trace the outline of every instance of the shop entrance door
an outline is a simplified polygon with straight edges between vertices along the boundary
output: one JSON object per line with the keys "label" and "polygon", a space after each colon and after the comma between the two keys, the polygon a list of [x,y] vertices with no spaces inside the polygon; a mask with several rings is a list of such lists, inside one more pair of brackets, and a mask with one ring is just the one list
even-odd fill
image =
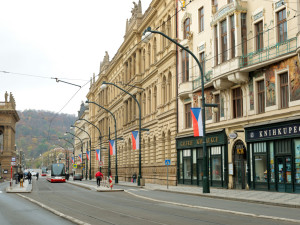
{"label": "shop entrance door", "polygon": [[199,159],[197,160],[198,168],[198,185],[201,186],[202,186],[203,176],[203,159]]}
{"label": "shop entrance door", "polygon": [[234,173],[233,177],[234,183],[234,188],[237,189],[245,189],[246,183],[246,169],[245,169],[247,161],[246,160],[246,149],[242,141],[240,140],[238,140],[235,144],[233,148],[234,168]]}
{"label": "shop entrance door", "polygon": [[292,192],[292,164],[291,157],[289,156],[282,156],[276,158],[276,168],[277,186],[277,191],[282,192]]}

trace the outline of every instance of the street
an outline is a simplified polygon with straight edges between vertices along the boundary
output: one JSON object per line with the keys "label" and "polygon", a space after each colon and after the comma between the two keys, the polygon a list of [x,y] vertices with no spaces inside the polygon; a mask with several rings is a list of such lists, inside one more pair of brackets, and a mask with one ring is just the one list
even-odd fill
{"label": "street", "polygon": [[296,224],[287,220],[289,219],[300,220],[299,209],[273,206],[258,204],[207,198],[183,194],[160,192],[162,191],[147,190],[135,187],[122,187],[125,192],[97,192],[66,183],[49,183],[43,177],[37,181],[33,180],[33,189],[32,193],[23,193],[22,196],[28,197],[62,213],[83,222],[91,224],[191,224]]}

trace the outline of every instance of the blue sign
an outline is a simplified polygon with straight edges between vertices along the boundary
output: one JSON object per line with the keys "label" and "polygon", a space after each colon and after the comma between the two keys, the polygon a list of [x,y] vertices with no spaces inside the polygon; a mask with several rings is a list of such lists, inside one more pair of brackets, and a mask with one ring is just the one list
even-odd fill
{"label": "blue sign", "polygon": [[170,165],[171,161],[172,160],[169,159],[165,160],[165,165]]}

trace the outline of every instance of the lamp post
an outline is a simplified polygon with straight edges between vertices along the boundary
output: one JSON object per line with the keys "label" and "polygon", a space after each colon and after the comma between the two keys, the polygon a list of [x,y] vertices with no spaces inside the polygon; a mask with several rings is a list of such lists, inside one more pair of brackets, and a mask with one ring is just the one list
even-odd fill
{"label": "lamp post", "polygon": [[90,153],[90,163],[89,176],[89,180],[93,179],[91,177],[91,138],[88,132],[81,128],[77,126],[73,125],[71,125],[71,128],[75,127],[79,129],[87,134],[90,140],[89,139]]}
{"label": "lamp post", "polygon": [[[99,141],[100,153],[101,155],[101,151],[102,147],[101,149],[102,145],[102,135],[100,129],[95,125],[89,121],[85,119],[81,118],[83,119],[80,118],[78,119],[77,120],[77,121],[82,120],[88,123],[93,126],[98,130],[99,134]],[[100,160],[101,162],[101,157]]]}
{"label": "lamp post", "polygon": [[[59,137],[58,139],[61,140],[63,140],[69,143],[73,146],[73,151],[74,161],[74,165],[75,163],[75,148],[72,142],[71,142],[64,138]],[[68,160],[68,172],[69,170],[69,166],[70,168],[69,161],[69,157]]]}
{"label": "lamp post", "polygon": [[203,143],[203,175],[204,173],[203,180],[203,193],[210,193],[209,180],[208,161],[208,157],[206,147],[206,140],[205,119],[206,121],[205,114],[205,107],[218,107],[218,105],[216,104],[206,104],[205,102],[204,87],[204,76],[202,67],[199,61],[195,55],[188,49],[183,46],[176,41],[171,38],[163,33],[159,31],[153,30],[152,31],[150,26],[144,32],[144,33],[142,37],[142,41],[147,42],[151,39],[152,33],[159,34],[166,38],[189,53],[196,61],[199,67],[201,75],[201,86],[202,92],[201,90],[202,96],[202,117],[203,135],[202,139]]}
{"label": "lamp post", "polygon": [[[106,88],[106,85],[112,85],[116,87],[129,95],[134,99],[138,106],[139,110],[139,170],[138,181],[137,185],[140,186],[140,179],[142,178],[141,169],[141,130],[142,132],[141,123],[141,108],[139,103],[137,99],[131,94],[127,91],[123,89],[117,85],[113,83],[106,82],[104,81],[101,86],[101,90],[102,89]],[[144,129],[147,130],[149,129]]]}
{"label": "lamp post", "polygon": [[115,146],[116,150],[115,165],[116,170],[115,175],[115,183],[118,183],[118,177],[117,162],[117,151],[118,153],[117,146],[117,132],[116,119],[112,112],[107,109],[104,107],[94,102],[90,101],[87,100],[86,103],[91,103],[96,105],[103,109],[111,114],[114,120],[115,124]]}
{"label": "lamp post", "polygon": [[[83,157],[83,143],[81,139],[77,136],[70,132],[66,132],[66,134],[70,134],[79,139],[81,143],[81,147],[82,159]],[[82,171],[82,178],[83,176],[83,169]],[[75,154],[74,156],[74,161],[75,159]]]}

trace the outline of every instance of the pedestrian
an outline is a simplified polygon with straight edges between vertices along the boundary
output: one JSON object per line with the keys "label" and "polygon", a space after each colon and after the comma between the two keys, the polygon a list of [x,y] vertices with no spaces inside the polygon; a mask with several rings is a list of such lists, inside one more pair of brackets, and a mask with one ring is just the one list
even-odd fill
{"label": "pedestrian", "polygon": [[97,186],[100,187],[100,183],[103,177],[103,175],[99,170],[95,175],[97,183]]}
{"label": "pedestrian", "polygon": [[39,176],[39,172],[37,172],[36,175],[36,180],[38,180]]}
{"label": "pedestrian", "polygon": [[27,176],[28,178],[28,183],[31,184],[31,176],[32,176],[30,171],[29,171]]}
{"label": "pedestrian", "polygon": [[23,173],[21,171],[19,176],[20,180],[20,187],[23,187]]}
{"label": "pedestrian", "polygon": [[133,179],[133,183],[136,183],[136,180],[137,176],[135,172],[132,177]]}

